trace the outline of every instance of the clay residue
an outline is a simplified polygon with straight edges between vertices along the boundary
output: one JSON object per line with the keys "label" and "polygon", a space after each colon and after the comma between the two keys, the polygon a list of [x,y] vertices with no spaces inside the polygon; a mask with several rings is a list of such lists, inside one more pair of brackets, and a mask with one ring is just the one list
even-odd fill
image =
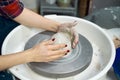
{"label": "clay residue", "polygon": [[120,47],[120,38],[115,37],[113,40],[115,47],[116,48]]}

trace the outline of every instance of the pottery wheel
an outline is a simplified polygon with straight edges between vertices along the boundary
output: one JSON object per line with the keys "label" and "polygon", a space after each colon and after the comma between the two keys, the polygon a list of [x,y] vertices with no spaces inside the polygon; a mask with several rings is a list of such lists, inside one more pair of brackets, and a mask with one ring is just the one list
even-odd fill
{"label": "pottery wheel", "polygon": [[[27,64],[33,71],[41,75],[48,77],[57,78],[62,77],[66,77],[75,75],[81,72],[86,69],[89,65],[91,61],[92,57],[93,51],[92,47],[90,43],[86,38],[79,34],[79,40],[80,40],[78,44],[75,49],[72,50],[71,54],[66,57],[62,57],[62,58],[55,61],[49,62],[32,62]],[[53,34],[56,34],[54,33],[49,31],[45,31],[40,33],[39,33],[34,36],[28,40],[28,41],[25,46],[25,50],[30,48],[42,41],[46,39],[50,39]]]}

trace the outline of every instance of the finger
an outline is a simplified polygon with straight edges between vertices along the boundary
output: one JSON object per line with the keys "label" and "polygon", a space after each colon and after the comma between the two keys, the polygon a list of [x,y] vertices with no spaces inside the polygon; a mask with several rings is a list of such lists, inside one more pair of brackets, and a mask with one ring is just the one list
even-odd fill
{"label": "finger", "polygon": [[58,27],[58,31],[66,27],[71,28],[77,25],[79,23],[76,21],[72,22],[67,22],[62,24]]}
{"label": "finger", "polygon": [[64,56],[66,55],[63,54],[59,54],[61,55],[57,55],[49,57],[48,61],[54,61],[59,59],[63,57]]}
{"label": "finger", "polygon": [[52,61],[60,58],[66,55],[70,50],[68,50],[63,53],[65,54],[58,53],[60,54],[56,54],[49,56],[49,61]]}
{"label": "finger", "polygon": [[[50,51],[52,52],[48,55],[50,56],[61,55],[61,54],[66,55],[64,54],[68,53],[68,50],[57,50],[55,51]],[[70,50],[69,49],[69,51],[70,51]]]}
{"label": "finger", "polygon": [[71,28],[77,25],[79,23],[77,21],[73,21],[75,22],[65,23],[66,24],[65,27]]}
{"label": "finger", "polygon": [[78,23],[79,22],[75,21],[71,23],[72,28],[73,27],[77,25]]}
{"label": "finger", "polygon": [[75,32],[73,33],[74,37],[74,40],[72,46],[74,49],[78,43],[79,39],[79,36],[77,32]]}
{"label": "finger", "polygon": [[67,47],[67,45],[65,44],[57,44],[53,45],[49,45],[48,48],[50,50],[56,50]]}
{"label": "finger", "polygon": [[55,39],[54,37],[53,39],[51,39],[47,41],[43,41],[43,44],[46,45],[50,45],[54,43]]}
{"label": "finger", "polygon": [[61,27],[59,28],[65,28],[66,27],[71,28],[72,27],[72,23],[65,23],[61,24]]}

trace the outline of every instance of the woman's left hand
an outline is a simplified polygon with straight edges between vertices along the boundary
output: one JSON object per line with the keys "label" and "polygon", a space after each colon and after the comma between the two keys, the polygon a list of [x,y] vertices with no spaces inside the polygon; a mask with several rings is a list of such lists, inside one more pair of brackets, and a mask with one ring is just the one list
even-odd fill
{"label": "woman's left hand", "polygon": [[73,37],[72,49],[73,48],[75,48],[78,43],[79,39],[79,35],[78,34],[73,27],[75,27],[76,26],[78,22],[76,21],[73,22],[63,23],[58,26],[58,28],[57,32],[59,32],[60,30],[60,32],[67,29],[72,31],[69,31],[72,33]]}

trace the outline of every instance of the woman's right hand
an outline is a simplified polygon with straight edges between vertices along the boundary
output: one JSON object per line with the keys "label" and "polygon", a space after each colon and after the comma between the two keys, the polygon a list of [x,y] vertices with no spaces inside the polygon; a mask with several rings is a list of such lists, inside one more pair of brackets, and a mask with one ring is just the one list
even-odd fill
{"label": "woman's right hand", "polygon": [[55,39],[51,39],[53,40],[44,41],[34,46],[33,48],[26,50],[28,54],[28,58],[27,56],[28,60],[27,58],[28,62],[46,62],[53,61],[62,57],[67,53],[69,52],[69,50],[65,50],[61,49],[67,47],[67,45],[65,44],[59,44],[53,45]]}

